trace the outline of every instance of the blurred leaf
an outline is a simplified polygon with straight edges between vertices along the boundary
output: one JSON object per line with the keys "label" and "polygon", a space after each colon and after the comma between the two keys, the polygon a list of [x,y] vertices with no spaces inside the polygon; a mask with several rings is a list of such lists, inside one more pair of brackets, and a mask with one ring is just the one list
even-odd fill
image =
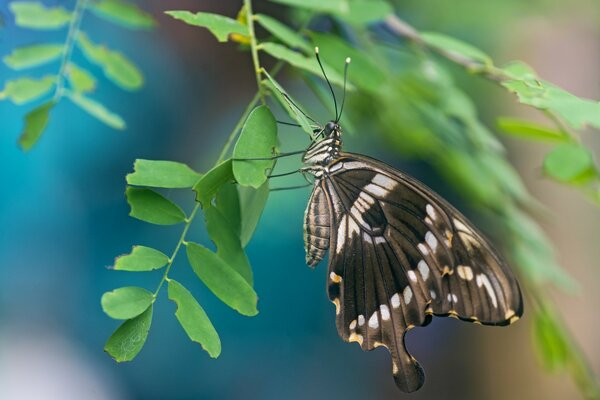
{"label": "blurred leaf", "polygon": [[241,220],[240,201],[238,191],[238,185],[231,183],[227,183],[222,186],[216,195],[215,206],[221,213],[235,232],[240,238],[241,226]]}
{"label": "blurred leaf", "polygon": [[[303,55],[284,46],[275,43],[265,42],[258,46],[259,50],[262,50],[274,57],[300,69],[304,70],[323,79],[323,74],[319,66],[315,57],[308,58]],[[323,61],[323,66],[326,72],[328,78],[332,84],[336,84],[343,88],[343,77]],[[353,88],[349,84],[348,89]]]}
{"label": "blurred leaf", "polygon": [[546,156],[543,164],[545,172],[551,177],[563,182],[577,183],[576,181],[586,175],[591,171],[594,171],[594,165],[591,152],[586,148],[581,145],[574,143],[566,143],[557,146],[549,153]]}
{"label": "blurred leaf", "polygon": [[202,203],[203,207],[208,207],[211,201],[215,196],[221,187],[227,183],[233,181],[232,160],[229,159],[224,161],[220,164],[214,167],[208,172],[194,185],[193,189],[196,193],[196,201]]}
{"label": "blurred leaf", "polygon": [[204,310],[188,290],[175,280],[170,279],[168,285],[168,298],[177,304],[177,309],[175,313],[176,317],[191,340],[200,344],[203,349],[213,358],[217,358],[221,352],[221,343],[218,334]]}
{"label": "blurred leaf", "polygon": [[382,20],[387,16],[393,13],[393,8],[389,3],[383,0],[350,0],[349,12],[345,13],[338,13],[337,15],[347,22],[359,25],[367,24]]}
{"label": "blurred leaf", "polygon": [[118,0],[101,0],[90,3],[90,10],[100,17],[112,22],[116,23],[127,28],[140,29],[146,29],[153,28],[156,24],[152,15],[139,8],[137,5],[128,1]]}
{"label": "blurred leaf", "polygon": [[226,42],[230,34],[237,34],[245,36],[249,36],[248,28],[236,20],[222,15],[202,12],[192,13],[188,11],[165,11],[165,13],[177,19],[185,22],[190,25],[202,27],[206,28],[216,37],[219,42]]}
{"label": "blurred leaf", "polygon": [[40,138],[47,125],[49,117],[49,113],[56,103],[54,101],[50,101],[39,106],[27,113],[24,118],[25,124],[23,131],[20,136],[18,142],[22,149],[26,151],[31,149],[37,142]]}
{"label": "blurred leaf", "polygon": [[6,65],[14,70],[18,70],[38,66],[49,62],[59,57],[62,53],[64,48],[64,44],[40,44],[36,45],[32,45],[19,47],[13,49],[11,54],[4,57],[3,60]]}
{"label": "blurred leaf", "polygon": [[204,210],[207,231],[211,239],[215,244],[217,248],[217,255],[244,278],[251,287],[253,284],[252,270],[250,264],[241,244],[239,235],[229,223],[219,210],[214,207],[209,207]]}
{"label": "blurred leaf", "polygon": [[[250,36],[236,33],[231,33],[229,39],[235,42],[242,44],[248,45],[252,42]],[[247,26],[247,11],[246,4],[242,4],[242,6],[238,12],[236,19],[236,21],[245,26]]]}
{"label": "blurred leaf", "polygon": [[233,174],[238,184],[245,186],[251,186],[257,188],[263,184],[267,179],[267,174],[274,164],[274,160],[264,160],[246,161],[241,159],[258,158],[267,158],[273,156],[275,148],[277,144],[277,127],[275,119],[270,110],[267,106],[263,105],[255,108],[250,114],[245,122],[233,151]]}
{"label": "blurred leaf", "polygon": [[79,46],[89,61],[101,67],[106,77],[122,88],[128,90],[136,90],[143,87],[144,79],[142,74],[136,65],[120,52],[111,50],[102,45],[98,45],[93,43],[84,32],[80,32],[77,38]]}
{"label": "blurred leaf", "polygon": [[263,14],[257,14],[256,17],[258,22],[269,32],[291,48],[296,48],[302,50],[307,53],[310,53],[314,50],[302,36],[279,21],[273,18]]}
{"label": "blurred leaf", "polygon": [[275,98],[286,111],[291,118],[299,124],[302,129],[312,137],[313,131],[310,122],[307,117],[300,112],[293,104],[299,104],[293,100],[277,82],[265,71],[262,72],[269,78],[263,82],[275,97]]}
{"label": "blurred leaf", "polygon": [[350,8],[348,0],[277,0],[271,0],[271,1],[289,6],[300,8],[303,8],[320,12],[325,12],[337,14],[345,14],[349,12]]}
{"label": "blurred leaf", "polygon": [[150,223],[162,225],[170,225],[179,223],[184,221],[186,216],[179,206],[175,204],[161,195],[149,189],[131,187],[127,187],[126,192],[127,200],[131,208],[130,216]]}
{"label": "blurred leaf", "polygon": [[136,159],[134,166],[134,172],[126,176],[127,183],[131,185],[167,188],[191,188],[200,179],[201,175],[193,170],[185,164],[177,162],[171,161]]}
{"label": "blurred leaf", "polygon": [[533,330],[534,341],[537,346],[541,360],[546,368],[551,371],[556,371],[565,367],[570,357],[570,352],[568,343],[554,317],[546,310],[543,308],[534,313]]}
{"label": "blurred leaf", "polygon": [[95,100],[94,100],[79,93],[73,92],[67,92],[67,97],[75,104],[90,115],[109,126],[115,129],[121,130],[125,129],[126,125],[125,121],[118,115],[109,110],[103,105]]}
{"label": "blurred leaf", "polygon": [[257,296],[252,288],[243,277],[226,263],[216,254],[198,244],[190,242],[187,246],[187,253],[188,259],[195,273],[214,294],[223,302],[243,315],[252,316],[256,315],[258,311],[256,307],[257,301]]}
{"label": "blurred leaf", "polygon": [[152,306],[150,306],[140,315],[132,319],[125,321],[111,336],[105,345],[104,350],[117,362],[131,361],[141,350],[147,338],[152,320]]}
{"label": "blurred leaf", "polygon": [[88,71],[82,68],[71,62],[68,64],[67,71],[67,77],[72,88],[74,92],[82,93],[94,91],[96,87],[97,83],[95,77]]}
{"label": "blurred leaf", "polygon": [[502,67],[503,72],[513,79],[520,80],[526,80],[534,81],[538,79],[537,75],[532,67],[523,62],[519,61],[513,61]]}
{"label": "blurred leaf", "polygon": [[524,120],[513,118],[503,117],[497,119],[498,128],[509,135],[521,138],[539,141],[550,142],[567,142],[571,140],[570,136],[557,130]]}
{"label": "blurred leaf", "polygon": [[553,85],[548,85],[545,95],[546,100],[541,106],[553,111],[561,117],[572,127],[576,129],[581,129],[587,126],[591,126],[600,129],[600,102],[595,101],[578,97],[568,92]]}
{"label": "blurred leaf", "polygon": [[442,34],[434,32],[422,32],[420,35],[426,44],[432,47],[440,49],[449,52],[476,62],[480,62],[487,66],[494,65],[490,57],[482,51],[471,45],[455,38]]}
{"label": "blurred leaf", "polygon": [[56,82],[56,76],[49,75],[38,79],[24,77],[6,81],[4,89],[0,93],[0,100],[8,99],[15,104],[20,105],[34,100],[49,92]]}
{"label": "blurred leaf", "polygon": [[49,30],[61,28],[69,23],[71,19],[71,13],[62,7],[47,7],[39,1],[13,1],[8,6],[15,16],[15,23],[17,26],[34,29]]}
{"label": "blurred leaf", "polygon": [[116,258],[113,269],[125,271],[149,271],[159,269],[163,267],[168,263],[169,259],[165,254],[155,249],[146,246],[136,245],[138,246],[133,246],[131,254],[122,255]]}
{"label": "blurred leaf", "polygon": [[249,187],[238,187],[240,203],[241,219],[241,231],[240,235],[242,247],[246,247],[252,237],[257,226],[267,201],[269,193],[269,183],[268,181],[256,189]]}
{"label": "blurred leaf", "polygon": [[145,311],[154,301],[154,297],[151,292],[143,288],[131,286],[119,288],[109,292],[104,293],[101,300],[103,311],[112,318],[117,319],[130,319],[139,315]]}

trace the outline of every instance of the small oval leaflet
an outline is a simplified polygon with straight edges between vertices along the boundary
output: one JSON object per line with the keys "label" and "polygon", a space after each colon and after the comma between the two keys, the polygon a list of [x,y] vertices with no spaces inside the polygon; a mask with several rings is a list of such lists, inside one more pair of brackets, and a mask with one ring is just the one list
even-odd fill
{"label": "small oval leaflet", "polygon": [[131,185],[167,188],[191,188],[200,179],[201,175],[183,163],[171,161],[153,160],[137,159],[134,164],[134,172],[126,176],[127,183]]}
{"label": "small oval leaflet", "polygon": [[186,219],[185,214],[180,207],[160,194],[149,189],[141,188],[127,187],[126,192],[127,200],[131,208],[130,216],[147,222],[162,225],[170,225],[182,222]]}
{"label": "small oval leaflet", "polygon": [[141,350],[146,341],[152,320],[153,307],[149,306],[143,313],[136,317],[128,320],[121,324],[110,337],[105,345],[104,349],[115,361],[120,362],[131,361]]}
{"label": "small oval leaflet", "polygon": [[101,300],[102,307],[105,313],[112,318],[119,319],[129,319],[137,316],[146,310],[154,302],[154,297],[152,293],[143,288],[131,286],[119,288],[109,292],[104,293]]}
{"label": "small oval leaflet", "polygon": [[115,259],[115,263],[113,269],[125,271],[149,271],[162,268],[168,263],[169,258],[163,253],[155,249],[144,246],[138,245],[132,247],[132,253],[120,256]]}

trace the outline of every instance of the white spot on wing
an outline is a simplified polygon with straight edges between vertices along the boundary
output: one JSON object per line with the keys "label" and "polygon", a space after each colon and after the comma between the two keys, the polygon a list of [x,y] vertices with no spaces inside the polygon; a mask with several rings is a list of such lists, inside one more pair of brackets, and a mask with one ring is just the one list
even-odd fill
{"label": "white spot on wing", "polygon": [[348,218],[347,224],[348,222],[348,228],[349,236],[353,237],[359,233],[360,231],[360,229],[357,223],[352,218]]}
{"label": "white spot on wing", "polygon": [[387,195],[388,191],[382,187],[374,184],[370,183],[363,188],[363,190],[374,195],[378,197],[384,197]]}
{"label": "white spot on wing", "polygon": [[437,295],[435,291],[434,290],[430,290],[430,296],[434,301],[437,297]]}
{"label": "white spot on wing", "polygon": [[425,255],[429,254],[429,250],[425,244],[421,243],[419,243],[417,247],[418,247],[419,251],[424,255]]}
{"label": "white spot on wing", "polygon": [[339,162],[334,164],[329,167],[329,172],[334,172],[342,168],[343,164],[342,162]]}
{"label": "white spot on wing", "polygon": [[457,272],[460,278],[465,279],[463,280],[471,281],[474,277],[472,268],[468,266],[459,265],[457,268]]}
{"label": "white spot on wing", "polygon": [[400,305],[400,297],[399,293],[395,293],[391,298],[391,304],[393,308],[398,308]]}
{"label": "white spot on wing", "polygon": [[390,314],[388,306],[384,304],[383,304],[381,305],[380,306],[380,311],[382,320],[389,320],[390,318]]}
{"label": "white spot on wing", "polygon": [[409,270],[407,273],[408,276],[411,281],[415,282],[419,281],[418,280],[416,273],[413,270]]}
{"label": "white spot on wing", "polygon": [[406,286],[404,290],[403,291],[403,295],[405,304],[409,304],[412,298],[413,294],[412,290],[411,290],[410,286]]}
{"label": "white spot on wing", "polygon": [[497,308],[498,304],[497,303],[497,299],[491,283],[486,275],[482,274],[478,274],[476,280],[476,282],[479,288],[480,287],[485,286],[485,288],[491,300],[494,307]]}
{"label": "white spot on wing", "polygon": [[394,180],[385,175],[379,173],[373,177],[372,182],[380,186],[385,188],[389,191],[393,190],[397,185],[397,182]]}
{"label": "white spot on wing", "polygon": [[369,327],[373,328],[375,329],[379,327],[379,323],[377,311],[375,311],[369,319],[368,323]]}
{"label": "white spot on wing", "polygon": [[365,322],[365,318],[362,314],[358,316],[358,324],[359,326],[363,326]]}
{"label": "white spot on wing", "polygon": [[420,260],[417,266],[417,267],[421,275],[423,280],[427,280],[430,270],[427,264],[424,260]]}
{"label": "white spot on wing", "polygon": [[377,244],[381,244],[386,242],[386,239],[382,236],[376,236],[374,239],[375,243]]}
{"label": "white spot on wing", "polygon": [[471,229],[470,229],[460,221],[458,219],[454,218],[453,221],[454,224],[457,229],[464,232],[471,233]]}
{"label": "white spot on wing", "polygon": [[350,323],[349,328],[350,330],[354,330],[355,329],[357,324],[357,320],[354,320]]}
{"label": "white spot on wing", "polygon": [[431,231],[428,231],[425,236],[425,240],[434,253],[436,249],[438,244],[437,238],[435,236]]}
{"label": "white spot on wing", "polygon": [[335,250],[338,255],[342,250],[346,237],[346,232],[347,226],[348,216],[344,215],[341,219],[341,221],[338,230],[337,237],[336,250]]}
{"label": "white spot on wing", "polygon": [[332,271],[330,274],[330,278],[332,282],[336,283],[340,283],[342,281],[342,277],[336,274],[336,273]]}
{"label": "white spot on wing", "polygon": [[426,212],[432,220],[435,220],[436,218],[436,213],[434,208],[431,204],[427,204],[426,207]]}

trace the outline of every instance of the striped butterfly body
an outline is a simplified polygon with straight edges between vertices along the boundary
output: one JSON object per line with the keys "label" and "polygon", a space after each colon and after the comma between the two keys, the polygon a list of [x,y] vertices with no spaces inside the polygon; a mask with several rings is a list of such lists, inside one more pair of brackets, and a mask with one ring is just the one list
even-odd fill
{"label": "striped butterfly body", "polygon": [[307,265],[314,267],[329,253],[328,272],[328,296],[336,307],[336,324],[339,335],[347,342],[358,342],[364,351],[383,346],[390,350],[395,384],[406,393],[418,390],[424,384],[424,371],[407,350],[404,341],[405,333],[414,327],[427,325],[433,316],[447,316],[485,325],[509,325],[522,315],[523,306],[519,286],[512,272],[485,238],[462,214],[423,184],[383,163],[361,155],[341,152],[341,130],[337,122],[329,122],[322,131],[324,138],[312,144],[304,154],[303,161],[308,165],[303,170],[315,175],[314,187],[305,213],[304,234]]}

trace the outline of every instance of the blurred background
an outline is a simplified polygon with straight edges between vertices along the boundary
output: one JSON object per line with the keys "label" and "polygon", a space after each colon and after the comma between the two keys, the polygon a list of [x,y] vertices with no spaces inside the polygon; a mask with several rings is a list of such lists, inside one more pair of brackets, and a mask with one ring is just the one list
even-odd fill
{"label": "blurred background", "polygon": [[[356,344],[343,343],[336,333],[334,308],[325,295],[325,263],[313,271],[304,265],[302,222],[309,189],[272,193],[254,238],[247,249],[254,271],[260,314],[253,318],[242,317],[217,300],[195,277],[182,254],[174,263],[173,276],[190,288],[205,308],[221,337],[224,352],[214,361],[195,344],[191,343],[173,316],[174,308],[164,293],[155,306],[153,325],[145,347],[133,362],[117,365],[101,348],[118,323],[104,315],[100,306],[101,293],[126,284],[153,288],[162,273],[138,274],[108,271],[116,255],[128,252],[133,244],[143,243],[169,253],[180,235],[180,227],[155,227],[128,217],[124,179],[136,158],[176,160],[204,172],[214,163],[226,137],[256,90],[249,54],[238,51],[236,44],[219,44],[206,30],[196,29],[162,15],[165,9],[208,11],[235,16],[239,2],[150,0],[138,3],[158,18],[159,26],[155,32],[130,32],[107,26],[92,15],[86,15],[82,24],[91,35],[129,54],[145,73],[146,85],[139,93],[125,93],[102,81],[95,96],[119,111],[129,123],[126,132],[113,131],[63,101],[55,110],[44,137],[29,154],[15,146],[25,110],[3,101],[0,105],[0,180],[3,186],[0,201],[0,399],[339,399],[527,399],[579,399],[575,386],[566,374],[548,374],[541,369],[532,342],[527,307],[523,320],[507,329],[484,327],[438,318],[429,327],[410,331],[407,346],[427,371],[424,389],[410,396],[397,391],[391,376],[391,362],[385,349],[363,353]],[[479,46],[501,63],[520,58],[532,66],[546,79],[582,97],[600,99],[600,4],[596,1],[507,0],[500,2],[396,1],[398,14],[420,29],[447,33]],[[552,211],[540,221],[556,245],[559,261],[581,285],[577,293],[552,292],[570,331],[578,341],[596,373],[600,373],[599,306],[600,212],[577,192],[543,179],[540,168],[545,146],[507,141],[508,153],[533,194]],[[426,163],[406,159],[390,151],[377,132],[349,132],[344,148],[379,158],[414,175],[466,210],[459,197]],[[491,125],[497,115],[537,116],[492,85],[477,78],[463,78],[459,84],[473,96],[482,119]],[[14,46],[39,42],[41,33],[15,27],[6,1],[0,2],[0,55],[8,54]],[[284,79],[289,90],[321,121],[331,117],[300,83]],[[279,131],[283,147],[297,150],[306,146],[305,137],[297,129],[285,127]],[[283,8],[266,2],[255,2],[258,11],[285,16]],[[585,135],[586,144],[600,151],[598,135]],[[280,164],[282,172],[301,165],[297,158]],[[0,65],[0,82],[17,74]],[[65,31],[42,34],[59,42],[64,40]],[[206,239],[201,226],[191,235]],[[54,64],[40,72],[56,73]],[[45,4],[73,4],[56,0]],[[191,192],[186,206],[191,207],[193,199]]]}

